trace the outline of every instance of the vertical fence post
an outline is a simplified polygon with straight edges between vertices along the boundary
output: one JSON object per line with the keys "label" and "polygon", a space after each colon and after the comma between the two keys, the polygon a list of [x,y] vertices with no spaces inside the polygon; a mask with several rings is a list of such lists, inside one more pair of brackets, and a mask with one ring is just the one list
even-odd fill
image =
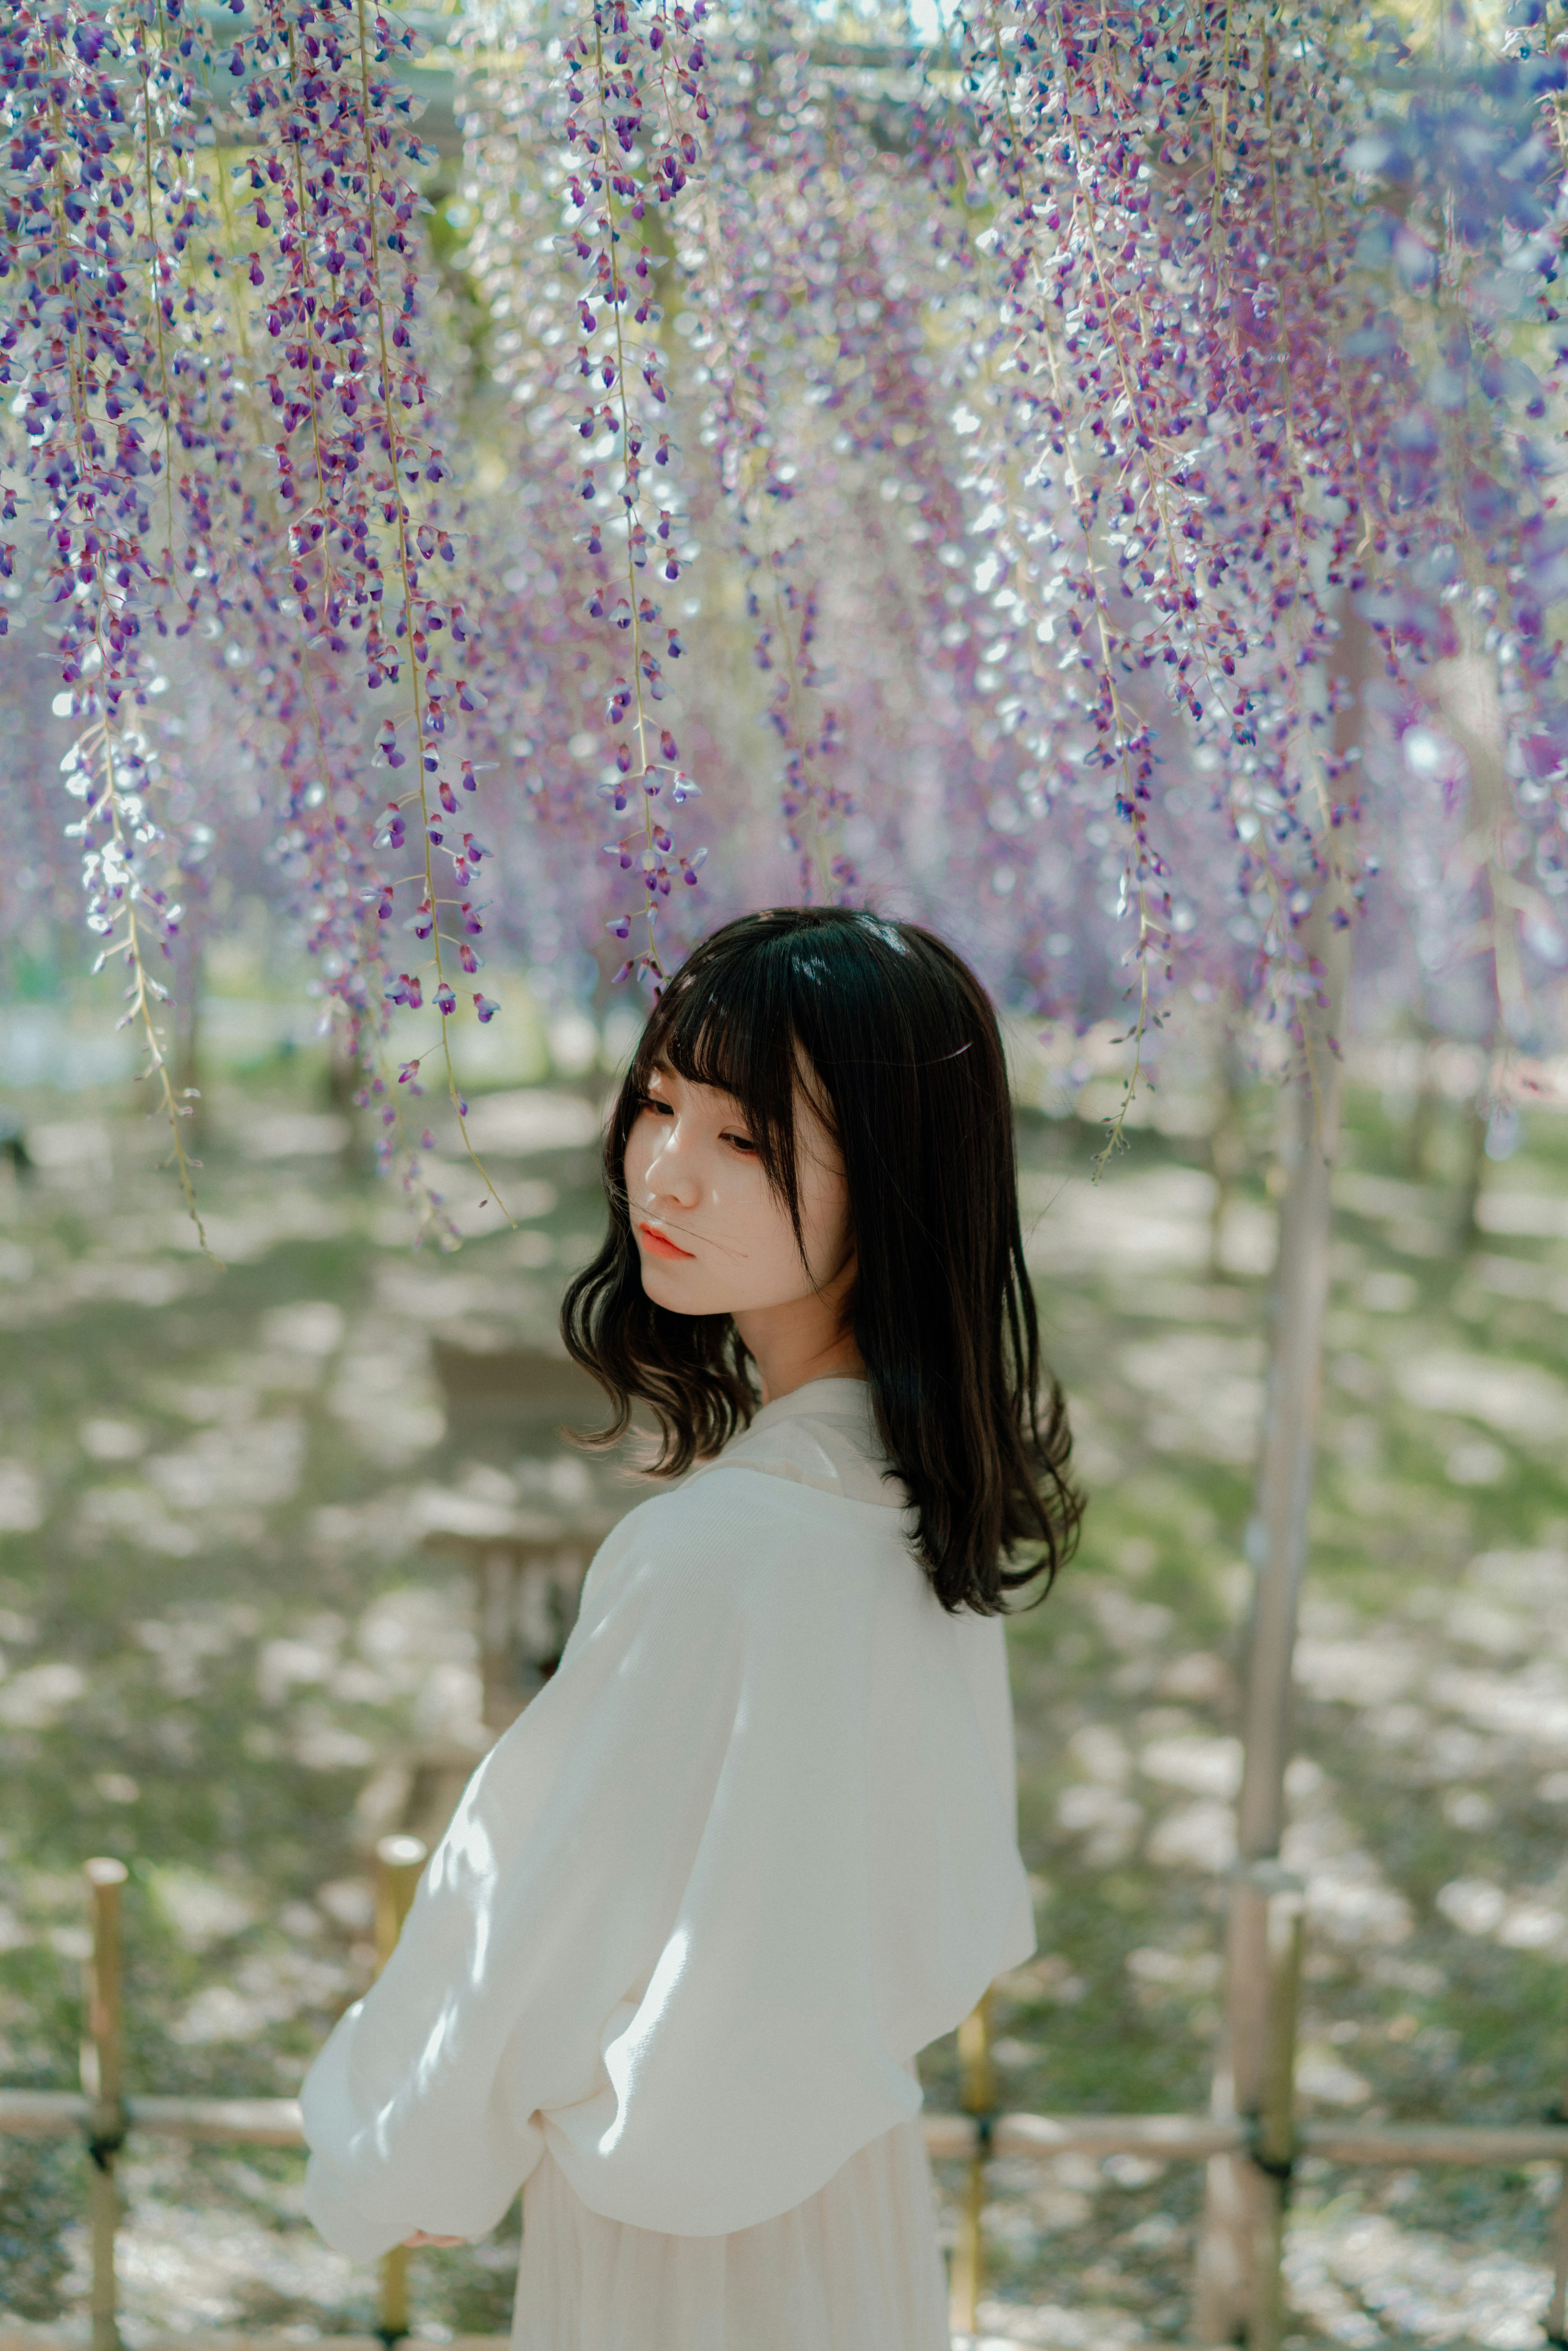
{"label": "vertical fence post", "polygon": [[1294,2077],[1304,1917],[1301,1890],[1287,1884],[1270,1896],[1266,1926],[1268,1965],[1266,2043],[1260,2102],[1255,2127],[1253,2160],[1261,2176],[1255,2301],[1248,2333],[1248,2351],[1281,2351],[1285,2325],[1284,2236],[1289,2189],[1296,2153]]}
{"label": "vertical fence post", "polygon": [[954,2255],[951,2285],[951,2315],[954,2331],[973,2337],[977,2332],[978,2305],[984,2281],[983,2213],[987,2167],[997,2103],[995,2069],[991,2051],[991,1993],[988,1990],[958,2031],[961,2106],[976,2120],[976,2147],[968,2166]]}
{"label": "vertical fence post", "polygon": [[[1556,2351],[1568,2351],[1568,2164],[1560,2170],[1558,2192],[1551,2231],[1553,2262],[1553,2287],[1543,2326],[1547,2342]],[[1552,2110],[1548,2118],[1555,2123],[1568,2120],[1568,2100],[1563,2100]]]}
{"label": "vertical fence post", "polygon": [[[377,1973],[384,1967],[397,1943],[428,1854],[422,1840],[408,1834],[392,1834],[379,1840],[375,1851],[375,1941]],[[377,2334],[389,2349],[408,2335],[408,2247],[397,2245],[383,2256],[381,2267],[381,2308]]]}
{"label": "vertical fence post", "polygon": [[124,2137],[121,1927],[120,1894],[128,1875],[125,1865],[113,1857],[96,1857],[83,1865],[91,1907],[92,1949],[87,1970],[86,2027],[81,2044],[80,2072],[83,2092],[91,2103],[89,2136],[90,2335],[92,2351],[120,2351],[115,2262],[116,2235],[121,2212],[115,2165]]}

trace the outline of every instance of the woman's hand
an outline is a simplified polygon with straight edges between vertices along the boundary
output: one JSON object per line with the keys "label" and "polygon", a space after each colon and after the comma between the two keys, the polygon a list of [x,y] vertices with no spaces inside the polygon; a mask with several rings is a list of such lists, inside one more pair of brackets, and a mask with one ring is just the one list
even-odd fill
{"label": "woman's hand", "polygon": [[417,2231],[402,2243],[408,2248],[431,2247],[451,2247],[468,2242],[466,2239],[459,2236],[439,2235]]}

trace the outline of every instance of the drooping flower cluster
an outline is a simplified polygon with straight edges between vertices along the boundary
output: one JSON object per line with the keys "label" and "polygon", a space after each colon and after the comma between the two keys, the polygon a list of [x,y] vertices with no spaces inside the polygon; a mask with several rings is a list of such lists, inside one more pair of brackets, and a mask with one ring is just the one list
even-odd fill
{"label": "drooping flower cluster", "polygon": [[[1457,18],[1432,67],[1416,61],[1385,23],[1363,37],[1322,12],[1147,5],[1107,11],[1029,5],[977,16],[968,27],[966,78],[993,222],[979,240],[1007,307],[993,372],[1007,387],[999,439],[1027,463],[998,494],[1024,622],[1061,653],[1036,740],[1061,755],[1064,719],[1093,727],[1087,760],[1105,773],[1145,964],[1180,956],[1174,833],[1158,788],[1179,714],[1178,746],[1211,779],[1201,792],[1236,845],[1229,934],[1249,955],[1247,991],[1290,1004],[1315,978],[1301,937],[1322,891],[1354,899],[1377,831],[1354,772],[1326,747],[1348,635],[1371,627],[1411,722],[1467,632],[1478,643],[1505,603],[1514,619],[1485,649],[1513,673],[1518,768],[1561,774],[1555,655],[1541,660],[1540,580],[1557,560],[1547,452],[1519,427],[1545,397],[1515,346],[1556,313],[1530,289],[1556,266],[1559,154],[1552,110],[1563,66],[1523,33],[1511,57],[1479,57]],[[1562,863],[1556,815],[1534,828],[1549,874]]]}
{"label": "drooping flower cluster", "polygon": [[[344,973],[385,962],[384,1002],[420,1009],[426,987],[443,1019],[443,1050],[452,1074],[444,1026],[458,1006],[455,982],[477,976],[484,847],[474,827],[475,764],[463,755],[460,716],[483,703],[465,674],[476,659],[463,598],[453,591],[457,549],[438,497],[447,465],[434,438],[419,323],[420,196],[414,176],[424,159],[393,64],[411,47],[411,36],[356,0],[261,0],[254,26],[236,44],[234,68],[254,140],[238,211],[257,241],[247,257],[258,322],[253,398],[266,400],[276,433],[273,494],[286,538],[270,552],[287,562],[287,594],[267,600],[298,625],[306,656],[389,703],[375,727],[374,764],[394,778],[377,838],[401,872],[373,876],[341,844],[361,830],[342,814],[329,747],[317,739],[326,776],[292,776],[288,814],[316,887],[318,936],[327,930]],[[368,959],[353,937],[355,921],[391,925],[404,891],[415,897],[404,926],[413,949]],[[481,1022],[496,1008],[478,988],[470,998]]]}
{"label": "drooping flower cluster", "polygon": [[665,615],[665,601],[683,572],[687,525],[671,474],[672,450],[653,239],[667,240],[667,222],[699,167],[699,140],[709,111],[703,88],[705,0],[643,12],[623,0],[595,0],[565,44],[568,222],[559,249],[570,278],[574,278],[581,466],[577,493],[589,513],[577,537],[591,559],[610,559],[587,596],[587,617],[614,632],[618,666],[603,702],[616,773],[605,788],[612,813],[636,819],[607,849],[623,872],[637,872],[644,893],[640,906],[612,920],[613,936],[627,941],[634,920],[642,922],[644,942],[622,967],[656,982],[665,975],[654,942],[654,919],[675,878],[693,885],[706,851],[676,848],[676,812],[697,788],[681,766],[677,738],[653,714],[665,696],[666,666],[683,653],[678,626]]}
{"label": "drooping flower cluster", "polygon": [[[274,791],[274,842],[323,974],[373,1069],[394,1008],[489,1014],[478,940],[550,967],[571,991],[662,973],[698,922],[775,896],[873,898],[945,927],[1013,1000],[1085,1020],[1124,1005],[1140,1036],[1183,983],[1292,1024],[1320,980],[1324,924],[1350,924],[1380,861],[1399,862],[1459,960],[1485,948],[1496,1021],[1518,1043],[1540,1031],[1567,872],[1568,707],[1559,641],[1568,576],[1554,433],[1563,417],[1561,60],[1525,1],[1491,44],[1450,11],[1437,37],[1271,0],[985,0],[925,47],[892,15],[838,39],[810,12],[701,0],[574,0],[555,18],[490,0],[465,20],[455,176],[415,129],[408,36],[365,0],[246,0],[210,35],[170,0],[114,0],[105,16],[21,0],[5,32],[7,170],[0,304],[22,609],[52,594],[63,672],[86,726],[75,755],[95,902],[150,1003],[141,945],[176,920],[167,810],[220,788],[193,773],[164,799],[141,705],[153,642],[220,662],[243,762]],[[1454,807],[1448,862],[1412,854],[1409,816],[1437,774]],[[448,295],[431,299],[424,188],[442,204]],[[200,144],[211,86],[227,89],[215,151]],[[698,773],[712,862],[686,830]],[[471,789],[491,770],[482,839]]]}
{"label": "drooping flower cluster", "polygon": [[[64,831],[79,846],[89,929],[100,943],[97,968],[117,962],[125,970],[126,1020],[138,1025],[164,1097],[188,1202],[193,1196],[173,1086],[160,1040],[155,1008],[167,994],[150,960],[176,933],[182,913],[154,802],[159,763],[141,722],[155,665],[149,639],[189,627],[197,599],[188,581],[206,573],[211,440],[204,371],[178,322],[202,308],[188,247],[199,211],[190,179],[190,144],[170,130],[188,113],[196,37],[183,31],[177,4],[161,23],[152,5],[128,5],[113,27],[71,6],[20,5],[0,29],[0,73],[9,131],[0,210],[0,379],[20,460],[5,482],[0,516],[29,531],[22,560],[37,580],[77,733],[61,765],[68,793],[79,808]],[[17,549],[6,547],[3,570],[15,576]]]}
{"label": "drooping flower cluster", "polygon": [[[854,893],[860,876],[842,840],[842,825],[856,813],[853,797],[834,769],[838,715],[822,698],[821,546],[794,513],[803,485],[803,418],[791,405],[780,333],[779,288],[794,280],[796,301],[820,329],[819,276],[806,262],[807,251],[835,225],[823,193],[821,141],[802,120],[800,61],[786,53],[774,61],[766,137],[759,139],[753,73],[726,56],[709,171],[698,198],[684,207],[682,261],[699,328],[692,341],[708,381],[699,437],[708,450],[741,577],[755,665],[768,683],[767,720],[783,752],[779,805],[800,895],[841,900]],[[789,340],[799,341],[803,318],[789,317]]]}
{"label": "drooping flower cluster", "polygon": [[[180,912],[150,861],[162,845],[156,753],[133,716],[150,687],[149,638],[190,635],[217,650],[235,692],[236,747],[275,789],[276,862],[289,877],[327,997],[339,1002],[373,1091],[385,1097],[379,1041],[392,1007],[433,1001],[445,1019],[479,968],[482,858],[459,729],[480,698],[455,542],[440,505],[446,467],[434,437],[420,320],[422,150],[397,73],[411,37],[354,0],[261,0],[216,43],[173,2],[119,0],[104,18],[71,5],[15,12],[3,63],[9,128],[0,360],[20,424],[6,509],[46,527],[61,674],[85,719],[66,772],[79,798],[89,923],[122,957],[172,1113],[176,1109],[152,1006],[164,993],[143,953],[161,925],[166,947]],[[220,134],[242,148],[239,164],[203,142],[212,82],[235,93]],[[413,943],[389,955],[386,927],[402,906]],[[372,765],[401,785],[376,812]],[[410,824],[419,840],[389,871],[375,851],[402,851]],[[366,744],[368,696],[388,706]],[[497,1008],[471,987],[481,1022]]]}

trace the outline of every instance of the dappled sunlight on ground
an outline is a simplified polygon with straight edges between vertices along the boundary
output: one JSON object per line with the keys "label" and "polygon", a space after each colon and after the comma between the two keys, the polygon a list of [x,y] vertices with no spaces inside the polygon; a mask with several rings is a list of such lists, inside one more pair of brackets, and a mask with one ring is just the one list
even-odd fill
{"label": "dappled sunlight on ground", "polygon": [[[519,1462],[485,1429],[446,1426],[429,1351],[447,1332],[548,1340],[561,1280],[598,1238],[592,1089],[499,1096],[476,1113],[517,1225],[448,1256],[410,1249],[406,1207],[344,1162],[347,1129],[298,1077],[209,1103],[203,1201],[224,1273],[201,1254],[155,1160],[157,1131],[92,1099],[37,1101],[36,1176],[0,1191],[0,1742],[5,1896],[0,1907],[0,2078],[17,2086],[72,2085],[85,1935],[79,1861],[105,1850],[133,1863],[127,1899],[129,2077],[133,2090],[286,2093],[372,1964],[367,1847],[402,1801],[411,1750],[482,1751],[477,1647],[467,1584],[423,1540],[434,1525],[584,1499],[581,1459]],[[1480,2121],[1535,2118],[1558,2095],[1568,1938],[1568,1125],[1542,1115],[1481,1201],[1479,1248],[1452,1252],[1453,1187],[1411,1178],[1375,1100],[1357,1099],[1340,1197],[1313,1555],[1299,1653],[1300,1729],[1285,1860],[1307,1880],[1311,1926],[1300,2084],[1306,2113]],[[1084,1130],[1030,1117],[1022,1134],[1030,1255],[1092,1499],[1082,1553],[1048,1604],[1012,1626],[1026,1855],[1037,1893],[1041,1951],[1000,1988],[996,2055],[1010,2108],[1162,2110],[1207,2103],[1239,1763],[1237,1664],[1273,1219],[1260,1185],[1219,1202],[1198,1143],[1143,1133],[1094,1187]],[[1297,2342],[1466,2344],[1523,2351],[1540,2343],[1551,2174],[1362,2176],[1309,2161],[1298,2179],[1289,2256]],[[1071,2156],[991,2166],[985,2339],[1113,2351],[1183,2335],[1201,2179],[1194,2167]],[[127,2339],[240,2322],[346,2333],[371,2324],[373,2279],[330,2256],[298,2222],[299,2159],[285,2152],[132,2148],[124,2255]],[[0,2294],[9,2315],[45,2319],[79,2295],[83,2192],[78,2149],[0,2143]],[[505,2326],[516,2246],[496,2242],[415,2263],[417,2324],[462,2333]],[[953,2102],[955,2055],[940,2044],[924,2064],[932,2101]],[[451,1197],[476,1215],[477,1178],[452,1160]],[[959,2176],[941,2176],[950,2239]]]}

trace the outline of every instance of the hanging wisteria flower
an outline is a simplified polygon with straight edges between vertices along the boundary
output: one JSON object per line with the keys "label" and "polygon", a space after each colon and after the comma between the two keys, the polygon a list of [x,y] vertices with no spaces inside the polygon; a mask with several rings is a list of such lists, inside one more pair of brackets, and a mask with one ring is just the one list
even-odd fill
{"label": "hanging wisteria flower", "polygon": [[[886,899],[940,924],[1009,1000],[1083,1023],[1122,1008],[1141,1041],[1178,984],[1290,1027],[1322,984],[1324,925],[1352,922],[1382,860],[1412,877],[1409,919],[1459,962],[1484,950],[1499,1038],[1536,1037],[1568,878],[1568,702],[1562,665],[1568,528],[1559,510],[1563,62],[1527,5],[1495,37],[1448,13],[1441,38],[1271,5],[990,0],[925,46],[889,14],[857,41],[785,5],[761,24],[688,0],[581,0],[556,25],[486,4],[473,15],[455,180],[415,129],[409,37],[362,0],[259,0],[197,22],[187,0],[17,1],[0,33],[7,145],[0,225],[1,623],[32,652],[46,627],[74,737],[62,772],[98,940],[124,967],[157,1066],[157,965],[207,874],[272,816],[267,881],[281,876],[391,1145],[418,1070],[396,1016],[431,1007],[451,1096],[450,1027],[499,954],[526,961],[540,990],[583,998],[612,971],[659,984],[666,935],[777,895]],[[1445,858],[1415,853],[1408,810],[1435,788],[1405,743],[1441,748]],[[225,757],[175,711],[209,660],[234,718]],[[2,783],[9,823],[37,824],[33,774]],[[713,857],[691,836],[696,773]],[[216,86],[216,145],[197,143]]]}
{"label": "hanging wisteria flower", "polygon": [[[156,11],[127,4],[109,25],[72,6],[36,7],[23,1],[0,27],[0,80],[9,134],[0,208],[0,380],[24,442],[0,511],[12,523],[25,507],[47,549],[47,606],[69,713],[80,724],[61,771],[80,811],[64,829],[80,846],[88,927],[100,943],[96,969],[117,962],[126,973],[127,1021],[137,1024],[164,1102],[187,1205],[195,1207],[181,1120],[191,1105],[177,1100],[155,1012],[169,992],[149,967],[152,949],[167,951],[179,925],[178,854],[155,810],[160,763],[140,718],[156,667],[146,637],[188,627],[195,596],[183,597],[183,575],[212,570],[206,534],[214,421],[200,360],[177,337],[174,297],[196,208],[189,175],[189,141],[172,134],[189,110],[193,37],[177,46],[152,37]],[[175,447],[186,470],[175,495]]]}
{"label": "hanging wisteria flower", "polygon": [[674,858],[673,835],[655,807],[677,773],[678,746],[668,726],[654,726],[652,711],[666,692],[664,664],[681,656],[678,631],[664,618],[663,594],[682,577],[685,527],[673,478],[671,434],[660,413],[669,406],[652,253],[643,236],[662,207],[672,213],[699,163],[698,126],[706,116],[702,37],[705,0],[645,12],[619,0],[592,0],[580,28],[563,43],[570,229],[561,242],[563,258],[577,265],[575,370],[584,405],[576,429],[584,446],[578,494],[592,513],[578,537],[591,559],[613,550],[610,578],[587,596],[587,614],[614,632],[621,670],[605,695],[605,723],[614,735],[614,773],[601,789],[615,817],[637,810],[634,823],[604,847],[622,871],[640,874],[645,943],[616,976],[642,975],[654,987],[665,975],[653,938],[656,915],[676,873],[695,883],[697,862]]}

